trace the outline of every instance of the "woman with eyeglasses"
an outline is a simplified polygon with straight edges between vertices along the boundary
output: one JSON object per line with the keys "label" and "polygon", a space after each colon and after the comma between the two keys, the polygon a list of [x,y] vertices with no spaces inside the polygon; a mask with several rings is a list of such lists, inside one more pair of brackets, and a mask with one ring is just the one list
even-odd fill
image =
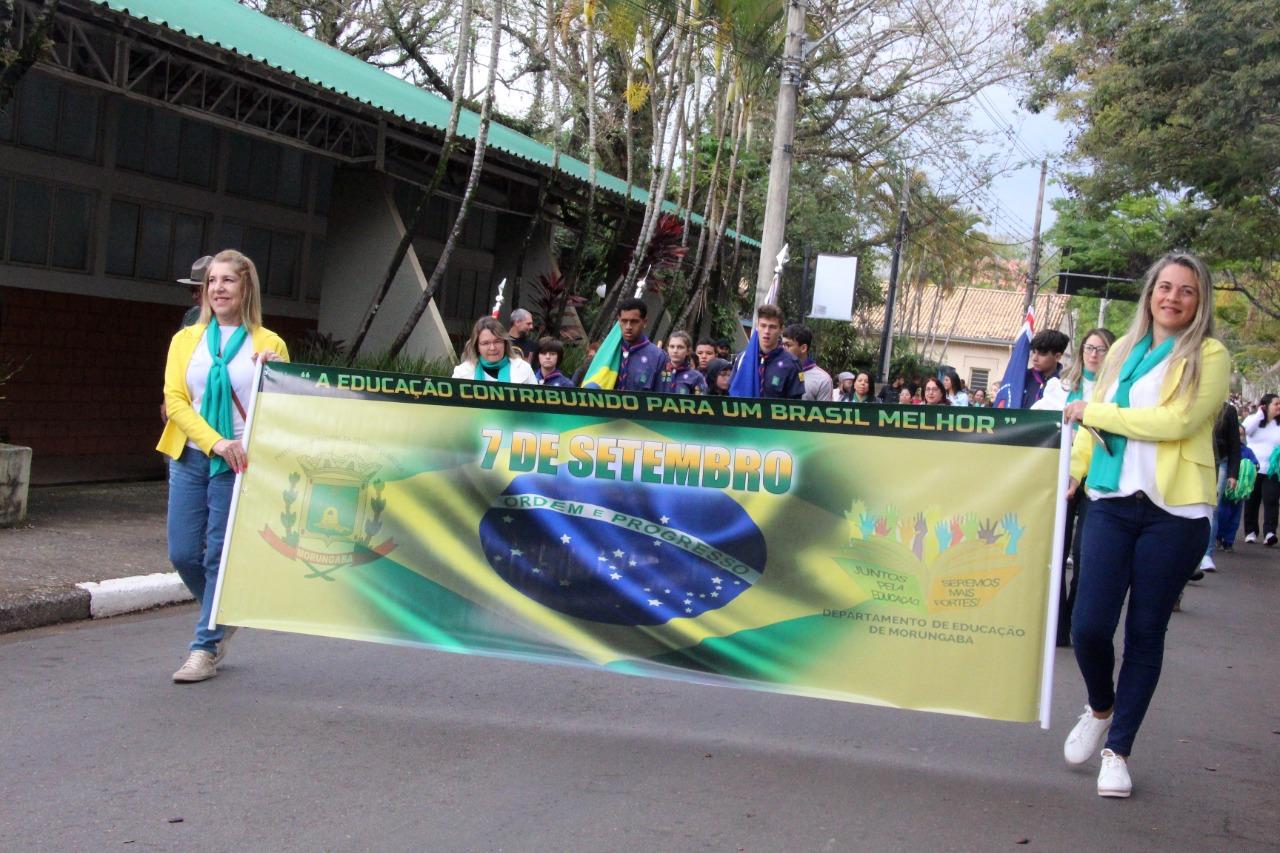
{"label": "woman with eyeglasses", "polygon": [[[1116,337],[1107,328],[1096,328],[1087,332],[1071,366],[1061,377],[1053,377],[1046,384],[1043,397],[1033,405],[1033,409],[1061,410],[1070,402],[1091,398],[1096,375]],[[1063,552],[1063,571],[1061,575],[1056,645],[1060,647],[1070,647],[1071,612],[1076,596],[1080,571],[1080,535],[1088,510],[1089,498],[1084,491],[1078,490],[1068,503]],[[1069,583],[1065,567],[1067,554],[1071,556],[1073,568]]]}
{"label": "woman with eyeglasses", "polygon": [[[1091,396],[1066,404],[1064,419],[1093,429],[1078,429],[1074,438],[1068,498],[1084,486],[1092,502],[1082,532],[1081,559],[1071,638],[1088,697],[1088,704],[1063,746],[1067,763],[1080,765],[1102,750],[1096,792],[1103,797],[1129,797],[1133,788],[1127,760],[1160,678],[1166,632],[1175,604],[1207,545],[1216,495],[1213,431],[1217,412],[1227,395],[1232,360],[1226,348],[1213,337],[1213,297],[1209,269],[1197,256],[1174,251],[1148,269],[1134,319],[1125,335],[1114,344],[1100,370]],[[1122,611],[1126,613],[1123,660],[1116,676],[1114,638]]]}

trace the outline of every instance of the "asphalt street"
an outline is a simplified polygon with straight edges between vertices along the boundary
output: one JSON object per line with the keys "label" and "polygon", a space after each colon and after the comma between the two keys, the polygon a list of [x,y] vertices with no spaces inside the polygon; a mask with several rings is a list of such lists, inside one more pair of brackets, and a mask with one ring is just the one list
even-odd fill
{"label": "asphalt street", "polygon": [[713,851],[896,850],[1276,850],[1280,827],[1280,639],[1274,629],[1280,593],[1280,554],[1254,547],[1221,559],[1223,571],[1191,590],[1171,629],[1163,681],[1131,759],[1136,791],[1128,802],[1095,796],[1096,761],[1073,771],[1062,762],[1061,743],[1085,700],[1069,650],[1058,651],[1053,729],[735,690],[646,680],[601,672],[279,633],[241,631],[217,679],[188,687],[170,683],[195,616],[194,606],[0,635],[0,848],[12,850],[149,849],[174,850]]}

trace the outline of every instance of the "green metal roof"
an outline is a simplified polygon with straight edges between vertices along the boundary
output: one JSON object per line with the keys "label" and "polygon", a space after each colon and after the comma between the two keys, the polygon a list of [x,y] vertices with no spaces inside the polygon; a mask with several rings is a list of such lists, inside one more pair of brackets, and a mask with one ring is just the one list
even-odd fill
{"label": "green metal roof", "polygon": [[[231,0],[92,0],[99,5],[156,24],[251,59],[413,123],[438,130],[445,131],[451,106],[449,101],[297,31],[285,24]],[[498,122],[491,122],[487,144],[510,155],[550,169],[554,160],[551,148]],[[597,187],[645,205],[649,199],[648,191],[597,169]],[[588,165],[582,161],[562,154],[558,163],[561,172],[588,184]],[[458,133],[473,140],[479,126],[479,115],[464,108],[459,118]],[[668,200],[662,209],[678,216],[680,209]],[[759,242],[743,235],[743,242],[759,248]],[[694,213],[689,218],[700,226],[704,218]],[[725,231],[728,238],[736,236],[732,230]]]}

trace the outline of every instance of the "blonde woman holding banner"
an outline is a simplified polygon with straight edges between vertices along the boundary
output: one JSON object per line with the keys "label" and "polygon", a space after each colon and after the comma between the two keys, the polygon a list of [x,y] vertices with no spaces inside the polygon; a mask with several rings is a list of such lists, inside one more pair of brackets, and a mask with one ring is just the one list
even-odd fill
{"label": "blonde woman holding banner", "polygon": [[[1212,335],[1213,311],[1210,272],[1195,255],[1175,251],[1158,260],[1147,272],[1135,320],[1104,361],[1090,398],[1069,403],[1063,411],[1066,421],[1083,423],[1073,443],[1069,497],[1082,485],[1093,502],[1083,527],[1079,586],[1073,614],[1072,643],[1088,694],[1088,704],[1063,746],[1069,764],[1083,764],[1102,747],[1097,793],[1105,797],[1128,797],[1133,789],[1127,761],[1160,676],[1166,629],[1178,597],[1205,550],[1216,496],[1216,472],[1212,442],[1214,419],[1229,389],[1230,355]],[[1118,676],[1114,678],[1114,635],[1127,597],[1128,601],[1123,659]]]}
{"label": "blonde woman holding banner", "polygon": [[213,257],[204,277],[199,321],[179,331],[171,340],[165,370],[164,395],[169,419],[156,449],[169,457],[167,532],[169,559],[201,608],[186,662],[171,676],[176,683],[195,683],[214,677],[234,628],[209,625],[235,476],[249,466],[246,451],[241,441],[257,360],[288,359],[287,348],[278,335],[263,327],[258,273],[252,261],[236,250],[224,250]]}

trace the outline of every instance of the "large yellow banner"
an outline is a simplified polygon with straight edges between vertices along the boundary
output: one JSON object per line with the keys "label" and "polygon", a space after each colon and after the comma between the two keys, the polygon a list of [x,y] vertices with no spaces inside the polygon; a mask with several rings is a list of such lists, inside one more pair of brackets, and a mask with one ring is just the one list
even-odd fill
{"label": "large yellow banner", "polygon": [[237,490],[214,616],[221,623],[604,667],[628,673],[1010,720],[1046,722],[1052,577],[1061,433],[1056,413],[686,397],[513,386],[273,363],[265,367],[252,407],[247,439],[252,463]]}

